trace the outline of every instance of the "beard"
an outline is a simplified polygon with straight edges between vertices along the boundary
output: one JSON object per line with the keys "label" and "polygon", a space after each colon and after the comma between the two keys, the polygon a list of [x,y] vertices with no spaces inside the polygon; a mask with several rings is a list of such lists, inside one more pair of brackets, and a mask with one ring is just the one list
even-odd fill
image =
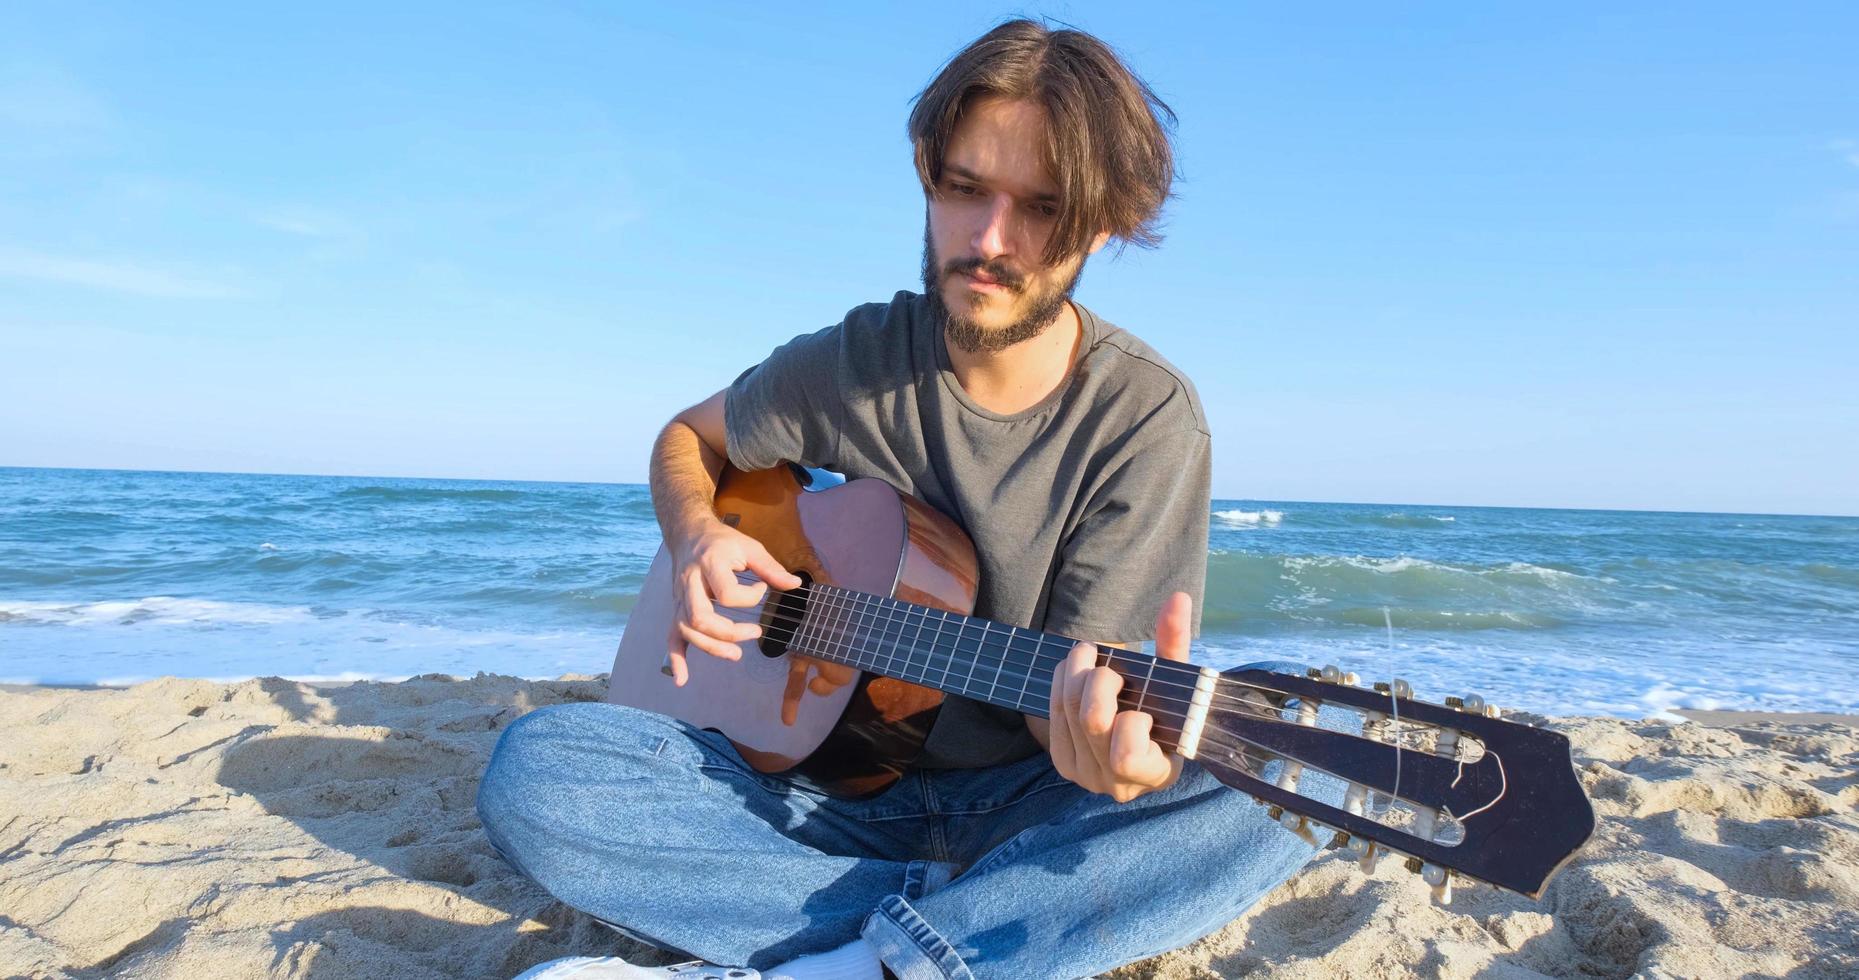
{"label": "beard", "polygon": [[[1082,276],[1082,260],[1064,284],[1042,292],[1026,293],[1029,278],[1001,262],[970,258],[955,259],[943,264],[936,254],[926,221],[922,269],[923,284],[933,317],[941,323],[948,342],[968,353],[994,353],[1038,336],[1054,323],[1074,292]],[[1012,301],[1025,301],[1021,316],[1003,326],[990,328],[965,315],[951,311],[941,296],[942,281],[951,274],[985,273],[1006,288]]]}

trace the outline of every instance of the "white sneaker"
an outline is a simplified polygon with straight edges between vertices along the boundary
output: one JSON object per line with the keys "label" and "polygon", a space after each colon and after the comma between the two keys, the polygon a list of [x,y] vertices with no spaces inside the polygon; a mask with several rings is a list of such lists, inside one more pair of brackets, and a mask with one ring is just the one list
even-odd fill
{"label": "white sneaker", "polygon": [[644,967],[630,964],[617,957],[568,957],[540,964],[519,975],[514,980],[633,980],[762,980],[762,975],[753,969],[725,967],[698,961],[660,967]]}

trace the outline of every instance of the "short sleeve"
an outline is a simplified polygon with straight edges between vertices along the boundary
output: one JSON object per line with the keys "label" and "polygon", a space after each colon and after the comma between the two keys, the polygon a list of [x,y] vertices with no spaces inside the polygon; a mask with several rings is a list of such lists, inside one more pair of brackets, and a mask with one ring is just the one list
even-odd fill
{"label": "short sleeve", "polygon": [[1210,511],[1211,449],[1208,433],[1186,426],[1132,447],[1093,491],[1084,516],[1062,544],[1045,629],[1079,639],[1112,643],[1130,643],[1153,638],[1155,617],[1166,597],[1179,590],[1192,596],[1195,634],[1199,633],[1207,564]]}
{"label": "short sleeve", "polygon": [[844,406],[838,379],[842,326],[836,326],[797,337],[774,350],[763,362],[740,375],[727,390],[725,398],[726,450],[731,464],[744,471],[766,469],[787,461],[806,466],[831,467],[836,461]]}

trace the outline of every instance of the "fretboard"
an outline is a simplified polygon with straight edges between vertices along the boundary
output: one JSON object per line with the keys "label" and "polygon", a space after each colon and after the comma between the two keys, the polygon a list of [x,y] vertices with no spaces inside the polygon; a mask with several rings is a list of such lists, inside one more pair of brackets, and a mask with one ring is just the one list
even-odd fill
{"label": "fretboard", "polygon": [[[805,616],[791,643],[808,655],[1042,718],[1050,716],[1050,690],[1054,671],[1078,642],[1068,637],[1005,625],[974,617],[817,583],[811,585]],[[1115,669],[1125,680],[1118,699],[1123,708],[1149,712],[1155,719],[1153,738],[1172,748],[1200,673],[1192,664],[1162,660],[1144,653],[1101,646],[1097,663]]]}

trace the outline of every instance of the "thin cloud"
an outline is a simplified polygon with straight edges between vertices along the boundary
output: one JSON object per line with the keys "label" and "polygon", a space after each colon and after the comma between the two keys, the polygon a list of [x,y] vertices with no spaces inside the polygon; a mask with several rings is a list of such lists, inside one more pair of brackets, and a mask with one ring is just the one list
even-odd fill
{"label": "thin cloud", "polygon": [[137,263],[73,258],[15,249],[0,249],[0,277],[46,282],[161,298],[217,299],[241,295],[243,290],[225,283]]}

